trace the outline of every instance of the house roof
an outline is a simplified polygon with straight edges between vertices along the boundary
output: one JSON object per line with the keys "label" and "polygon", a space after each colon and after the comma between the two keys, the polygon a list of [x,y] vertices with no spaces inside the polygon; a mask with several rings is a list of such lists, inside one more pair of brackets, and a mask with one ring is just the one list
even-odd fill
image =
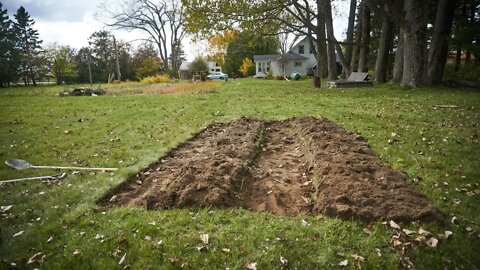
{"label": "house roof", "polygon": [[[277,60],[281,59],[282,55],[278,54],[273,54],[275,55],[254,55],[254,61],[260,61]],[[283,55],[287,61],[290,60],[304,60],[309,59],[306,57],[292,52],[288,52]]]}
{"label": "house roof", "polygon": [[[179,70],[185,71],[189,70],[189,67],[192,62],[189,62],[185,61],[183,62],[182,62],[179,68]],[[207,61],[204,63],[206,63],[209,69],[217,67],[219,67],[216,62],[212,61]]]}

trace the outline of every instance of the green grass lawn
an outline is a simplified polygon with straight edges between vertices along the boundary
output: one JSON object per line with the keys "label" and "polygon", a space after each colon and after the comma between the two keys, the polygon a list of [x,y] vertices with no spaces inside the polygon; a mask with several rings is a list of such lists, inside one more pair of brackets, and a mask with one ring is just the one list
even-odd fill
{"label": "green grass lawn", "polygon": [[[210,91],[194,91],[177,94],[142,94],[142,85],[131,83],[111,87],[109,96],[87,97],[59,97],[55,95],[66,86],[0,89],[0,180],[59,173],[53,170],[33,170],[15,171],[2,164],[5,159],[19,158],[40,165],[120,167],[116,173],[92,173],[70,174],[60,183],[50,185],[33,181],[0,186],[0,206],[14,205],[0,217],[0,268],[10,268],[14,262],[19,268],[62,269],[120,269],[128,265],[132,269],[244,269],[248,263],[257,263],[258,269],[318,269],[341,268],[338,263],[348,259],[347,269],[400,269],[406,256],[419,269],[478,269],[480,265],[480,143],[480,91],[441,88],[413,90],[389,85],[379,85],[372,88],[340,90],[312,89],[310,81],[292,81],[238,80],[220,84]],[[327,118],[366,138],[377,155],[389,165],[404,172],[417,188],[433,201],[445,216],[445,224],[400,224],[406,228],[417,230],[421,227],[437,235],[447,230],[454,233],[448,240],[441,240],[435,248],[423,245],[404,254],[389,242],[394,230],[380,221],[369,224],[353,220],[347,221],[321,216],[280,217],[265,213],[254,213],[241,209],[191,209],[147,211],[140,208],[120,208],[101,213],[95,203],[106,191],[122,182],[130,175],[145,167],[213,121],[230,121],[244,115],[265,119],[285,119],[297,115],[310,115]],[[26,263],[30,257],[41,251],[44,255],[43,262]],[[203,245],[199,234],[209,234],[208,250],[197,250]],[[437,108],[433,105],[456,105],[460,108]],[[371,234],[366,234],[362,229],[371,224]],[[356,260],[352,255],[362,256],[365,260]],[[280,257],[289,261],[283,266]],[[25,232],[13,238],[20,230]]]}

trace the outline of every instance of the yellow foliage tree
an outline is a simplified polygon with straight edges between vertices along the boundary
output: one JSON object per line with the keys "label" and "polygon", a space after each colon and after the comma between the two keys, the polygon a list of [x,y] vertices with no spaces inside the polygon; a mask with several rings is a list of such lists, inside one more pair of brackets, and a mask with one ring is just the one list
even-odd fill
{"label": "yellow foliage tree", "polygon": [[213,36],[209,41],[209,53],[207,57],[207,60],[212,61],[214,61],[218,63],[222,66],[224,62],[224,56],[226,52],[226,50],[228,46],[236,37],[238,33],[238,31],[226,31]]}
{"label": "yellow foliage tree", "polygon": [[251,59],[249,58],[245,58],[239,70],[243,77],[246,77],[250,75],[254,75],[255,71],[255,65]]}

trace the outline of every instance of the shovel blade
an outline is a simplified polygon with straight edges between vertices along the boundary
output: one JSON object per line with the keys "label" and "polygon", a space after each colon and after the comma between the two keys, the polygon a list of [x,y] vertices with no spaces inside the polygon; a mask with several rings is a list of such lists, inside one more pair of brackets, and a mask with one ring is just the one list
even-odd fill
{"label": "shovel blade", "polygon": [[18,170],[22,170],[27,169],[31,167],[31,164],[23,160],[19,159],[10,159],[12,160],[7,160],[6,159],[5,164],[10,167]]}

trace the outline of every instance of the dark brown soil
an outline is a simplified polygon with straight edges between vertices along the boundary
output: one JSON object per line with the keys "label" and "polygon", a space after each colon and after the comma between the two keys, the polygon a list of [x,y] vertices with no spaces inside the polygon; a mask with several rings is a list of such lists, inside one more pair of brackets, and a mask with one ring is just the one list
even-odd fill
{"label": "dark brown soil", "polygon": [[212,124],[185,143],[173,150],[157,162],[132,177],[105,195],[99,202],[102,207],[142,205],[147,209],[159,209],[212,206],[222,208],[241,207],[255,211],[267,211],[281,215],[295,215],[299,213],[320,214],[348,219],[354,218],[365,221],[377,220],[418,221],[442,220],[439,212],[427,198],[406,181],[405,175],[387,166],[375,156],[365,139],[349,132],[329,120],[310,117],[302,117],[281,121],[265,121],[243,118],[228,124]]}

